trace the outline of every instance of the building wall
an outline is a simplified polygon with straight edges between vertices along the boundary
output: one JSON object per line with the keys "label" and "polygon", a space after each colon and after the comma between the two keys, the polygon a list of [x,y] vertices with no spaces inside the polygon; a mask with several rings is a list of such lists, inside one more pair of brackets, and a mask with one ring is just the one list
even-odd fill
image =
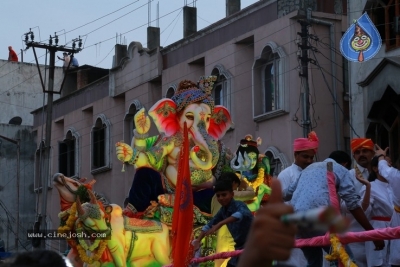
{"label": "building wall", "polygon": [[[9,123],[10,119],[17,116],[22,118],[22,125],[33,125],[33,117],[30,112],[42,106],[43,106],[43,91],[37,66],[35,64],[19,62],[9,62],[6,60],[0,60],[0,64],[2,67],[0,69],[0,97],[1,101],[0,110],[0,123]],[[63,72],[61,67],[55,67],[54,88],[55,91],[59,91],[63,76]],[[40,70],[44,81],[45,69],[44,65],[40,65]],[[54,94],[54,99],[58,99],[59,95]],[[47,82],[45,81],[45,86],[47,89]],[[47,95],[46,97],[46,104],[47,102]]]}
{"label": "building wall", "polygon": [[[360,136],[365,136],[368,126],[371,121],[367,118],[374,101],[379,101],[389,84],[399,95],[400,83],[396,77],[398,72],[398,68],[385,67],[388,68],[381,73],[377,80],[365,87],[362,87],[359,83],[364,81],[375,69],[385,57],[398,57],[400,54],[400,50],[398,49],[387,51],[383,40],[381,50],[370,60],[362,63],[354,62],[349,62],[349,74],[351,110],[351,123],[356,133]],[[350,22],[358,18],[363,14],[363,10],[368,1],[364,0],[357,0],[353,1],[349,1],[349,14],[348,21]],[[351,132],[351,137],[357,137],[355,133]]]}
{"label": "building wall", "polygon": [[[22,244],[19,247],[21,250],[23,246],[30,248],[30,241],[27,241],[26,236],[27,229],[31,229],[35,220],[35,209],[36,211],[34,188],[32,174],[34,171],[34,153],[36,146],[35,141],[35,135],[32,131],[32,126],[21,126],[5,124],[0,124],[0,131],[1,135],[15,140],[20,138],[20,155],[19,202],[19,238]],[[14,144],[0,137],[0,201],[1,205],[0,210],[0,237],[4,240],[6,251],[11,251],[15,249],[15,234],[17,230],[16,224],[17,208],[17,146]]]}

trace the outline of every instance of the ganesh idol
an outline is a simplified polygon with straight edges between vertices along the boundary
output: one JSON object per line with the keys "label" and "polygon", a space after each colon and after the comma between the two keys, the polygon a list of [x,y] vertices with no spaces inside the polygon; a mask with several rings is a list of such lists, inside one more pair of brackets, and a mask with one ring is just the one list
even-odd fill
{"label": "ganesh idol", "polygon": [[[167,98],[161,99],[150,108],[147,116],[143,108],[136,113],[134,119],[135,126],[134,135],[131,146],[121,142],[116,144],[117,158],[121,161],[135,166],[136,170],[128,200],[129,204],[124,208],[124,215],[131,217],[142,218],[144,213],[149,206],[151,202],[157,201],[160,195],[174,195],[179,165],[179,157],[183,139],[183,129],[185,121],[187,125],[190,145],[189,160],[194,205],[204,213],[211,213],[211,199],[214,193],[212,189],[213,179],[212,169],[217,165],[220,156],[219,141],[230,127],[232,123],[229,112],[224,106],[215,106],[212,96],[212,90],[216,77],[212,76],[206,78],[202,77],[197,84],[187,80],[181,81],[175,93],[171,99]],[[148,133],[151,125],[149,116],[152,118],[159,132],[157,136],[148,137]]]}

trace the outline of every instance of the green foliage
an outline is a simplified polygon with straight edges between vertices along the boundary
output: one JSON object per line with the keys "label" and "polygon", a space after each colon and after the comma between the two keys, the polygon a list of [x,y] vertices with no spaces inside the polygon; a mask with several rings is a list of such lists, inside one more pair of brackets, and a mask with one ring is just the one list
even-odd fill
{"label": "green foliage", "polygon": [[90,200],[90,197],[87,191],[88,190],[85,186],[81,185],[80,185],[77,190],[77,195],[82,203],[87,202],[91,201]]}
{"label": "green foliage", "polygon": [[223,165],[222,168],[222,173],[225,172],[234,172],[232,168],[228,165]]}

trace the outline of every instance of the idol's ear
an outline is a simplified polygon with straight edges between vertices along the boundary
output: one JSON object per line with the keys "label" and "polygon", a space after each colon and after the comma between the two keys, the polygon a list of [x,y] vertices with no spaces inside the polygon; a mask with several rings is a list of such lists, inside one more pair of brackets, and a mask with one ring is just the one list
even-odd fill
{"label": "idol's ear", "polygon": [[211,135],[214,139],[218,140],[222,138],[225,134],[228,129],[233,125],[229,111],[223,106],[219,105],[218,105],[214,107],[213,115],[212,113],[211,117],[210,124],[208,131],[209,135]]}
{"label": "idol's ear", "polygon": [[179,129],[179,124],[177,116],[176,106],[175,102],[167,98],[165,98],[160,100],[151,107],[148,113],[152,118],[159,132],[163,133],[167,136],[171,136],[176,133]]}

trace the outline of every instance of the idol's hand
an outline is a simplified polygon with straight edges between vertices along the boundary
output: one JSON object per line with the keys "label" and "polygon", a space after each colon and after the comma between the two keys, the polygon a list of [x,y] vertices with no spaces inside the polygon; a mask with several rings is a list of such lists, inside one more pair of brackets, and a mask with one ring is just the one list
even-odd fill
{"label": "idol's hand", "polygon": [[136,113],[134,117],[135,129],[136,130],[138,134],[145,134],[149,131],[151,124],[151,122],[149,116],[146,115],[144,107]]}
{"label": "idol's hand", "polygon": [[124,163],[125,162],[127,162],[132,158],[133,154],[133,149],[128,144],[121,142],[117,142],[116,145],[116,153],[118,160],[119,160]]}

